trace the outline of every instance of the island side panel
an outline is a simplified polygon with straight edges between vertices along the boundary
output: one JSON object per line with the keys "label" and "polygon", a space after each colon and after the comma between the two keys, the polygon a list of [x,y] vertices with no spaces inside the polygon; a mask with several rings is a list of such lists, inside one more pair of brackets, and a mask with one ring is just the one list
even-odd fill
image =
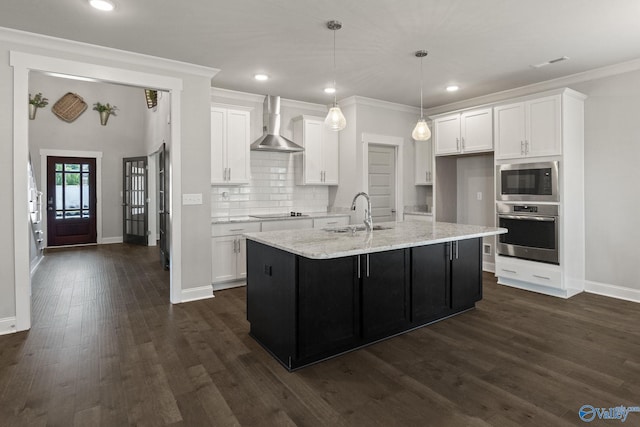
{"label": "island side panel", "polygon": [[299,257],[299,286],[298,290],[299,306],[299,325],[298,334],[300,364],[322,359],[357,346],[360,339],[360,311],[359,282],[357,272],[357,256],[322,260]]}
{"label": "island side panel", "polygon": [[250,323],[250,334],[287,367],[291,368],[291,360],[295,358],[296,314],[296,255],[247,239],[247,318]]}

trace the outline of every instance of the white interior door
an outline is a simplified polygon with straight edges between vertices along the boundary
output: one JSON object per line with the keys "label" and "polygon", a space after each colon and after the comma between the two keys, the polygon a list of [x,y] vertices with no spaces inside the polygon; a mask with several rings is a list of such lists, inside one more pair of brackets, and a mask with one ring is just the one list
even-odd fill
{"label": "white interior door", "polygon": [[378,222],[395,221],[396,215],[396,200],[395,189],[396,185],[395,154],[395,147],[369,144],[368,155],[368,171],[369,193],[371,198],[372,210],[372,216],[374,223]]}

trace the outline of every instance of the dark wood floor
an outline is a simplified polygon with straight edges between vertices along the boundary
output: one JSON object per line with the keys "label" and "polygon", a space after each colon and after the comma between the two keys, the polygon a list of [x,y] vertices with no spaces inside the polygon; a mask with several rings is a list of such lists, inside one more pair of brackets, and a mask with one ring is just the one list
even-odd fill
{"label": "dark wood floor", "polygon": [[[214,299],[172,306],[168,302],[168,273],[159,268],[157,249],[124,245],[107,245],[99,247],[62,250],[47,255],[33,279],[33,330],[0,337],[0,425],[105,426],[141,425],[242,426],[546,426],[585,425],[578,417],[578,410],[584,403],[599,407],[640,406],[640,305],[588,294],[564,300],[499,286],[491,275],[485,274],[485,296],[475,310],[290,374],[247,335],[249,326],[245,318],[245,289],[241,288],[218,292]],[[640,414],[631,413],[624,426],[640,425]],[[617,425],[618,421],[595,421],[589,425]]]}

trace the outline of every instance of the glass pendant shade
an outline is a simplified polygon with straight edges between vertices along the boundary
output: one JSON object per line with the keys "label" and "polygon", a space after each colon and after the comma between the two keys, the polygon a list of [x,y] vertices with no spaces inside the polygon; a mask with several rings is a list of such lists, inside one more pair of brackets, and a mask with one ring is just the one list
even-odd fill
{"label": "glass pendant shade", "polygon": [[329,111],[326,117],[324,122],[327,127],[331,130],[335,131],[339,131],[343,130],[346,126],[346,119],[339,107],[335,104]]}
{"label": "glass pendant shade", "polygon": [[424,118],[420,118],[417,123],[412,133],[412,138],[417,141],[424,141],[429,140],[431,136],[431,132]]}

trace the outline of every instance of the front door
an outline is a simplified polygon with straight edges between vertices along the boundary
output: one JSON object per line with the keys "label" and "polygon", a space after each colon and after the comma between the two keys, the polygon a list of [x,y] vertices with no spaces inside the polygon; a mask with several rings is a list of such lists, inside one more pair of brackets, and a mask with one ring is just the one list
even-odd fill
{"label": "front door", "polygon": [[126,158],[123,159],[123,242],[144,245],[148,244],[147,234],[148,226],[147,197],[147,156],[142,157]]}
{"label": "front door", "polygon": [[96,212],[96,158],[59,157],[47,156],[47,163],[47,246],[56,246],[97,243]]}

